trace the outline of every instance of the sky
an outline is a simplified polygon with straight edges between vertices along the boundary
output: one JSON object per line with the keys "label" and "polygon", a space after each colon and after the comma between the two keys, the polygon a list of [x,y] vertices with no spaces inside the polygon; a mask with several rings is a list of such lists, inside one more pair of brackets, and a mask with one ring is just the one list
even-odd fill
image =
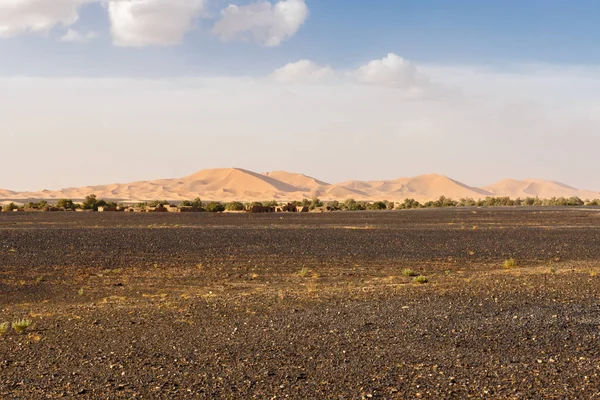
{"label": "sky", "polygon": [[260,172],[279,170],[301,172],[332,183],[353,179],[392,179],[428,173],[440,173],[473,186],[484,186],[505,178],[557,180],[582,189],[600,190],[597,153],[600,146],[600,52],[596,51],[600,34],[599,1],[519,0],[373,0],[0,0],[0,189],[36,190],[185,176],[205,168],[238,167]]}

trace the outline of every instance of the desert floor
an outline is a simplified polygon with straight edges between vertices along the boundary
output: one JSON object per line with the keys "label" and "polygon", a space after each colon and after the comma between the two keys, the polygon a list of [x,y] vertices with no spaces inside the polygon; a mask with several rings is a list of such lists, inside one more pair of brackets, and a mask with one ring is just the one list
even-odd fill
{"label": "desert floor", "polygon": [[[426,399],[501,398],[600,398],[600,213],[596,210],[535,208],[511,209],[488,208],[310,214],[133,214],[111,213],[0,213],[0,322],[28,318],[34,323],[21,335],[10,329],[0,340],[0,397],[5,399],[82,398],[218,398],[301,399],[422,398]],[[421,285],[402,273],[408,267],[429,279]],[[503,261],[514,257],[517,266],[506,268]]]}

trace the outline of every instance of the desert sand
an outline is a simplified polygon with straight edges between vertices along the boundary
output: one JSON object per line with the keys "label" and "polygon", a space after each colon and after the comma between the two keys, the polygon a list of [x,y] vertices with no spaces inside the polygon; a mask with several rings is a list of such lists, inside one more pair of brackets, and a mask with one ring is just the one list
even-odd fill
{"label": "desert sand", "polygon": [[490,196],[529,197],[538,197],[542,198],[575,196],[585,199],[600,198],[600,193],[587,190],[581,190],[561,183],[533,179],[524,181],[507,179],[483,188],[473,187],[439,174],[430,174],[392,180],[370,181],[350,181],[333,184],[302,174],[283,171],[259,173],[239,168],[223,168],[221,169],[206,169],[182,178],[152,180],[129,183],[67,188],[53,191],[45,190],[34,192],[16,192],[0,189],[0,200],[35,199],[45,199],[49,200],[63,198],[82,199],[91,194],[95,194],[100,198],[123,201],[170,200],[175,201],[199,197],[203,200],[232,201],[258,201],[271,200],[286,201],[317,197],[324,201],[335,200],[341,201],[351,198],[358,200],[378,200],[401,201],[407,198],[412,198],[419,201],[428,201],[444,196],[456,199],[467,197],[477,199]]}

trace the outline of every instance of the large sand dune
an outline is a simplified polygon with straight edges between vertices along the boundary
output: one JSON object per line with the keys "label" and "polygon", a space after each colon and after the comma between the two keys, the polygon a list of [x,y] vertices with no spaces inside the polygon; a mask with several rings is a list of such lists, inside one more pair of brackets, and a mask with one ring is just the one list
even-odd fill
{"label": "large sand dune", "polygon": [[578,189],[559,182],[538,180],[536,179],[523,180],[505,179],[495,184],[482,188],[498,196],[508,196],[513,198],[520,197],[537,197],[541,198],[560,197],[569,197],[576,196],[582,199],[591,199],[600,197],[598,192]]}
{"label": "large sand dune", "polygon": [[165,179],[119,184],[113,184],[60,189],[55,191],[45,190],[34,192],[15,192],[7,190],[0,190],[0,199],[6,200],[11,199],[57,199],[61,198],[82,199],[91,194],[95,194],[100,198],[125,201],[164,200],[181,200],[199,197],[204,200],[233,201],[261,201],[274,199],[279,201],[298,200],[317,196],[323,200],[344,200],[351,198],[358,200],[378,200],[401,201],[408,198],[424,201],[435,199],[442,195],[456,199],[467,197],[476,199],[489,196],[536,197],[544,198],[577,196],[583,199],[600,198],[600,193],[577,189],[557,182],[537,180],[504,180],[495,184],[481,188],[473,187],[441,175],[433,174],[392,180],[372,181],[349,181],[335,184],[331,184],[303,174],[280,171],[268,172],[263,174],[237,168],[225,168],[203,170],[183,178]]}

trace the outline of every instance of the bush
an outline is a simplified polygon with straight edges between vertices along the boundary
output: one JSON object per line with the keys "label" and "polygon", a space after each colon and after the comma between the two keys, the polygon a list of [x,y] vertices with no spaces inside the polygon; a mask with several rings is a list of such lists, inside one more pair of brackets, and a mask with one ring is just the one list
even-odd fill
{"label": "bush", "polygon": [[27,319],[22,319],[16,321],[12,323],[12,327],[17,333],[21,333],[25,332],[27,328],[31,325],[32,321]]}
{"label": "bush", "polygon": [[407,209],[420,208],[421,206],[421,204],[417,201],[411,198],[406,198],[401,204],[400,202],[397,208],[400,209]]}
{"label": "bush", "polygon": [[346,200],[343,204],[342,208],[346,210],[353,211],[355,211],[366,210],[364,202],[358,202],[355,200],[351,198],[351,199]]}
{"label": "bush", "polygon": [[10,324],[7,322],[2,322],[4,323],[0,323],[0,336],[4,336],[8,331],[10,327]]}
{"label": "bush", "polygon": [[56,204],[56,207],[61,208],[73,210],[75,209],[75,205],[71,199],[59,199]]}
{"label": "bush", "polygon": [[418,283],[419,284],[423,284],[428,283],[428,278],[425,276],[421,276],[421,275],[414,278],[414,282]]}
{"label": "bush", "polygon": [[375,210],[386,210],[387,208],[387,206],[385,202],[381,201],[377,201],[373,203],[368,205],[368,209]]}
{"label": "bush", "polygon": [[505,268],[512,268],[516,266],[516,262],[514,258],[509,258],[504,261],[504,264]]}
{"label": "bush", "polygon": [[244,209],[244,205],[240,202],[235,202],[235,201],[226,204],[225,209],[228,211],[243,211]]}
{"label": "bush", "polygon": [[315,210],[316,208],[323,207],[323,202],[322,202],[317,198],[315,197],[310,201],[309,210]]}
{"label": "bush", "polygon": [[48,201],[43,200],[41,201],[36,203],[34,202],[29,202],[23,207],[26,209],[40,210],[44,210],[48,208],[49,206],[47,202]]}
{"label": "bush", "polygon": [[331,201],[327,203],[327,209],[330,210],[340,210],[341,206],[339,202],[337,201]]}
{"label": "bush", "polygon": [[411,269],[404,269],[401,271],[402,275],[412,277],[420,275],[415,271]]}
{"label": "bush", "polygon": [[202,208],[203,204],[201,199],[199,198],[197,198],[192,201],[188,200],[186,200],[182,201],[181,204],[183,206],[197,208],[199,209]]}
{"label": "bush", "polygon": [[469,207],[476,206],[477,204],[475,200],[471,198],[461,198],[458,203],[457,205],[463,207]]}
{"label": "bush", "polygon": [[85,210],[91,210],[95,209],[97,201],[97,198],[95,194],[92,194],[87,196],[82,204],[82,208]]}
{"label": "bush", "polygon": [[211,212],[220,212],[225,211],[225,206],[219,202],[210,202],[205,206],[206,211]]}

